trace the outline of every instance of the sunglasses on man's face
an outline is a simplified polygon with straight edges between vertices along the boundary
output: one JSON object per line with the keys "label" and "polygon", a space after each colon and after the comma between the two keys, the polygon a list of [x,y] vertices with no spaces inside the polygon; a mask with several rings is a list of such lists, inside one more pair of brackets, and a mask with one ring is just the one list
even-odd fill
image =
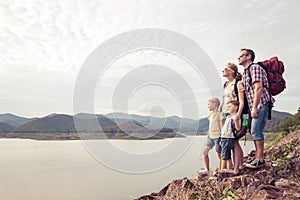
{"label": "sunglasses on man's face", "polygon": [[248,56],[248,54],[243,54],[241,55],[237,58],[242,58],[244,56]]}

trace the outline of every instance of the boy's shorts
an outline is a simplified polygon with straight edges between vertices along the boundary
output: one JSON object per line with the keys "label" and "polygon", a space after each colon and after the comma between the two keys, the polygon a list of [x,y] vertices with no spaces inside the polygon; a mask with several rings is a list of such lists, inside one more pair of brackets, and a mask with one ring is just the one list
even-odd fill
{"label": "boy's shorts", "polygon": [[211,150],[216,144],[215,151],[216,149],[216,152],[220,153],[221,151],[220,140],[220,136],[219,138],[215,138],[215,139],[208,138],[207,141],[206,146],[210,147]]}
{"label": "boy's shorts", "polygon": [[231,150],[233,149],[234,145],[234,139],[232,138],[222,138],[221,141],[221,156],[222,160],[230,160],[231,158]]}

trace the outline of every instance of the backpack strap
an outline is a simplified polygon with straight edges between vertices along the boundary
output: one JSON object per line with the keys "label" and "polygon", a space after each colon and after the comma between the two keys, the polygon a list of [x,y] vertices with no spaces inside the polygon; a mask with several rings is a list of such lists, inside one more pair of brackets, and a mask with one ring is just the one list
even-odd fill
{"label": "backpack strap", "polygon": [[223,88],[226,88],[227,84],[228,86],[229,81],[226,81],[223,86]]}
{"label": "backpack strap", "polygon": [[239,101],[239,96],[238,89],[237,85],[240,80],[235,79],[234,90],[235,93],[237,98],[237,101]]}
{"label": "backpack strap", "polygon": [[249,84],[253,85],[252,84],[252,78],[250,70],[250,67],[255,63],[251,63],[248,67],[247,69],[248,71],[249,80]]}
{"label": "backpack strap", "polygon": [[233,134],[235,138],[237,134],[237,130],[236,130],[234,122],[232,118],[230,120],[231,129],[233,133]]}

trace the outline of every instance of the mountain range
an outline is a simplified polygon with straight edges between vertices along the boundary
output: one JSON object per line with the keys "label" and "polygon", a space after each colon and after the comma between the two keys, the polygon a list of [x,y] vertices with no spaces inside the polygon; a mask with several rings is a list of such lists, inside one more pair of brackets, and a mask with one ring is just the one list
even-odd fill
{"label": "mountain range", "polygon": [[[45,137],[50,138],[54,137],[58,139],[62,137],[66,139],[70,138],[77,139],[78,137],[77,131],[81,134],[91,134],[95,136],[96,133],[104,133],[111,138],[117,136],[126,137],[131,134],[136,137],[140,137],[134,134],[144,134],[143,137],[147,135],[155,136],[161,135],[161,137],[169,137],[171,133],[176,134],[174,133],[195,134],[206,134],[208,127],[208,122],[207,118],[204,118],[197,120],[186,118],[181,118],[177,116],[172,116],[161,118],[157,117],[120,113],[111,113],[103,115],[99,114],[95,115],[86,113],[81,113],[74,115],[58,114],[54,113],[40,118],[27,118],[8,113],[4,114],[0,114],[0,137],[34,138],[38,135],[40,139]],[[268,121],[266,128],[266,131],[276,131],[281,120],[292,115],[288,113],[272,110],[272,120]]]}

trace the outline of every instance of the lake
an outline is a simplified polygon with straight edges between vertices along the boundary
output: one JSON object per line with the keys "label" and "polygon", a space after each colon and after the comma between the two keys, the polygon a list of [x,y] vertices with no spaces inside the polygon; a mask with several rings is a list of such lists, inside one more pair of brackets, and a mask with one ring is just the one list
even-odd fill
{"label": "lake", "polygon": [[[206,136],[200,136],[192,137],[190,136],[186,138],[181,138],[158,140],[119,140],[71,141],[39,141],[23,139],[0,139],[0,199],[19,200],[80,200],[85,199],[89,200],[132,199],[153,192],[157,192],[172,180],[187,177],[192,177],[196,175],[198,170],[203,167],[203,162],[201,157],[201,153]],[[246,146],[242,140],[242,146],[244,150],[244,154],[248,153],[253,147],[253,141],[247,141]],[[211,163],[211,167],[215,168],[217,164],[216,153],[210,151]],[[126,152],[124,155],[119,156],[118,152]],[[110,148],[119,149],[117,151]]]}

